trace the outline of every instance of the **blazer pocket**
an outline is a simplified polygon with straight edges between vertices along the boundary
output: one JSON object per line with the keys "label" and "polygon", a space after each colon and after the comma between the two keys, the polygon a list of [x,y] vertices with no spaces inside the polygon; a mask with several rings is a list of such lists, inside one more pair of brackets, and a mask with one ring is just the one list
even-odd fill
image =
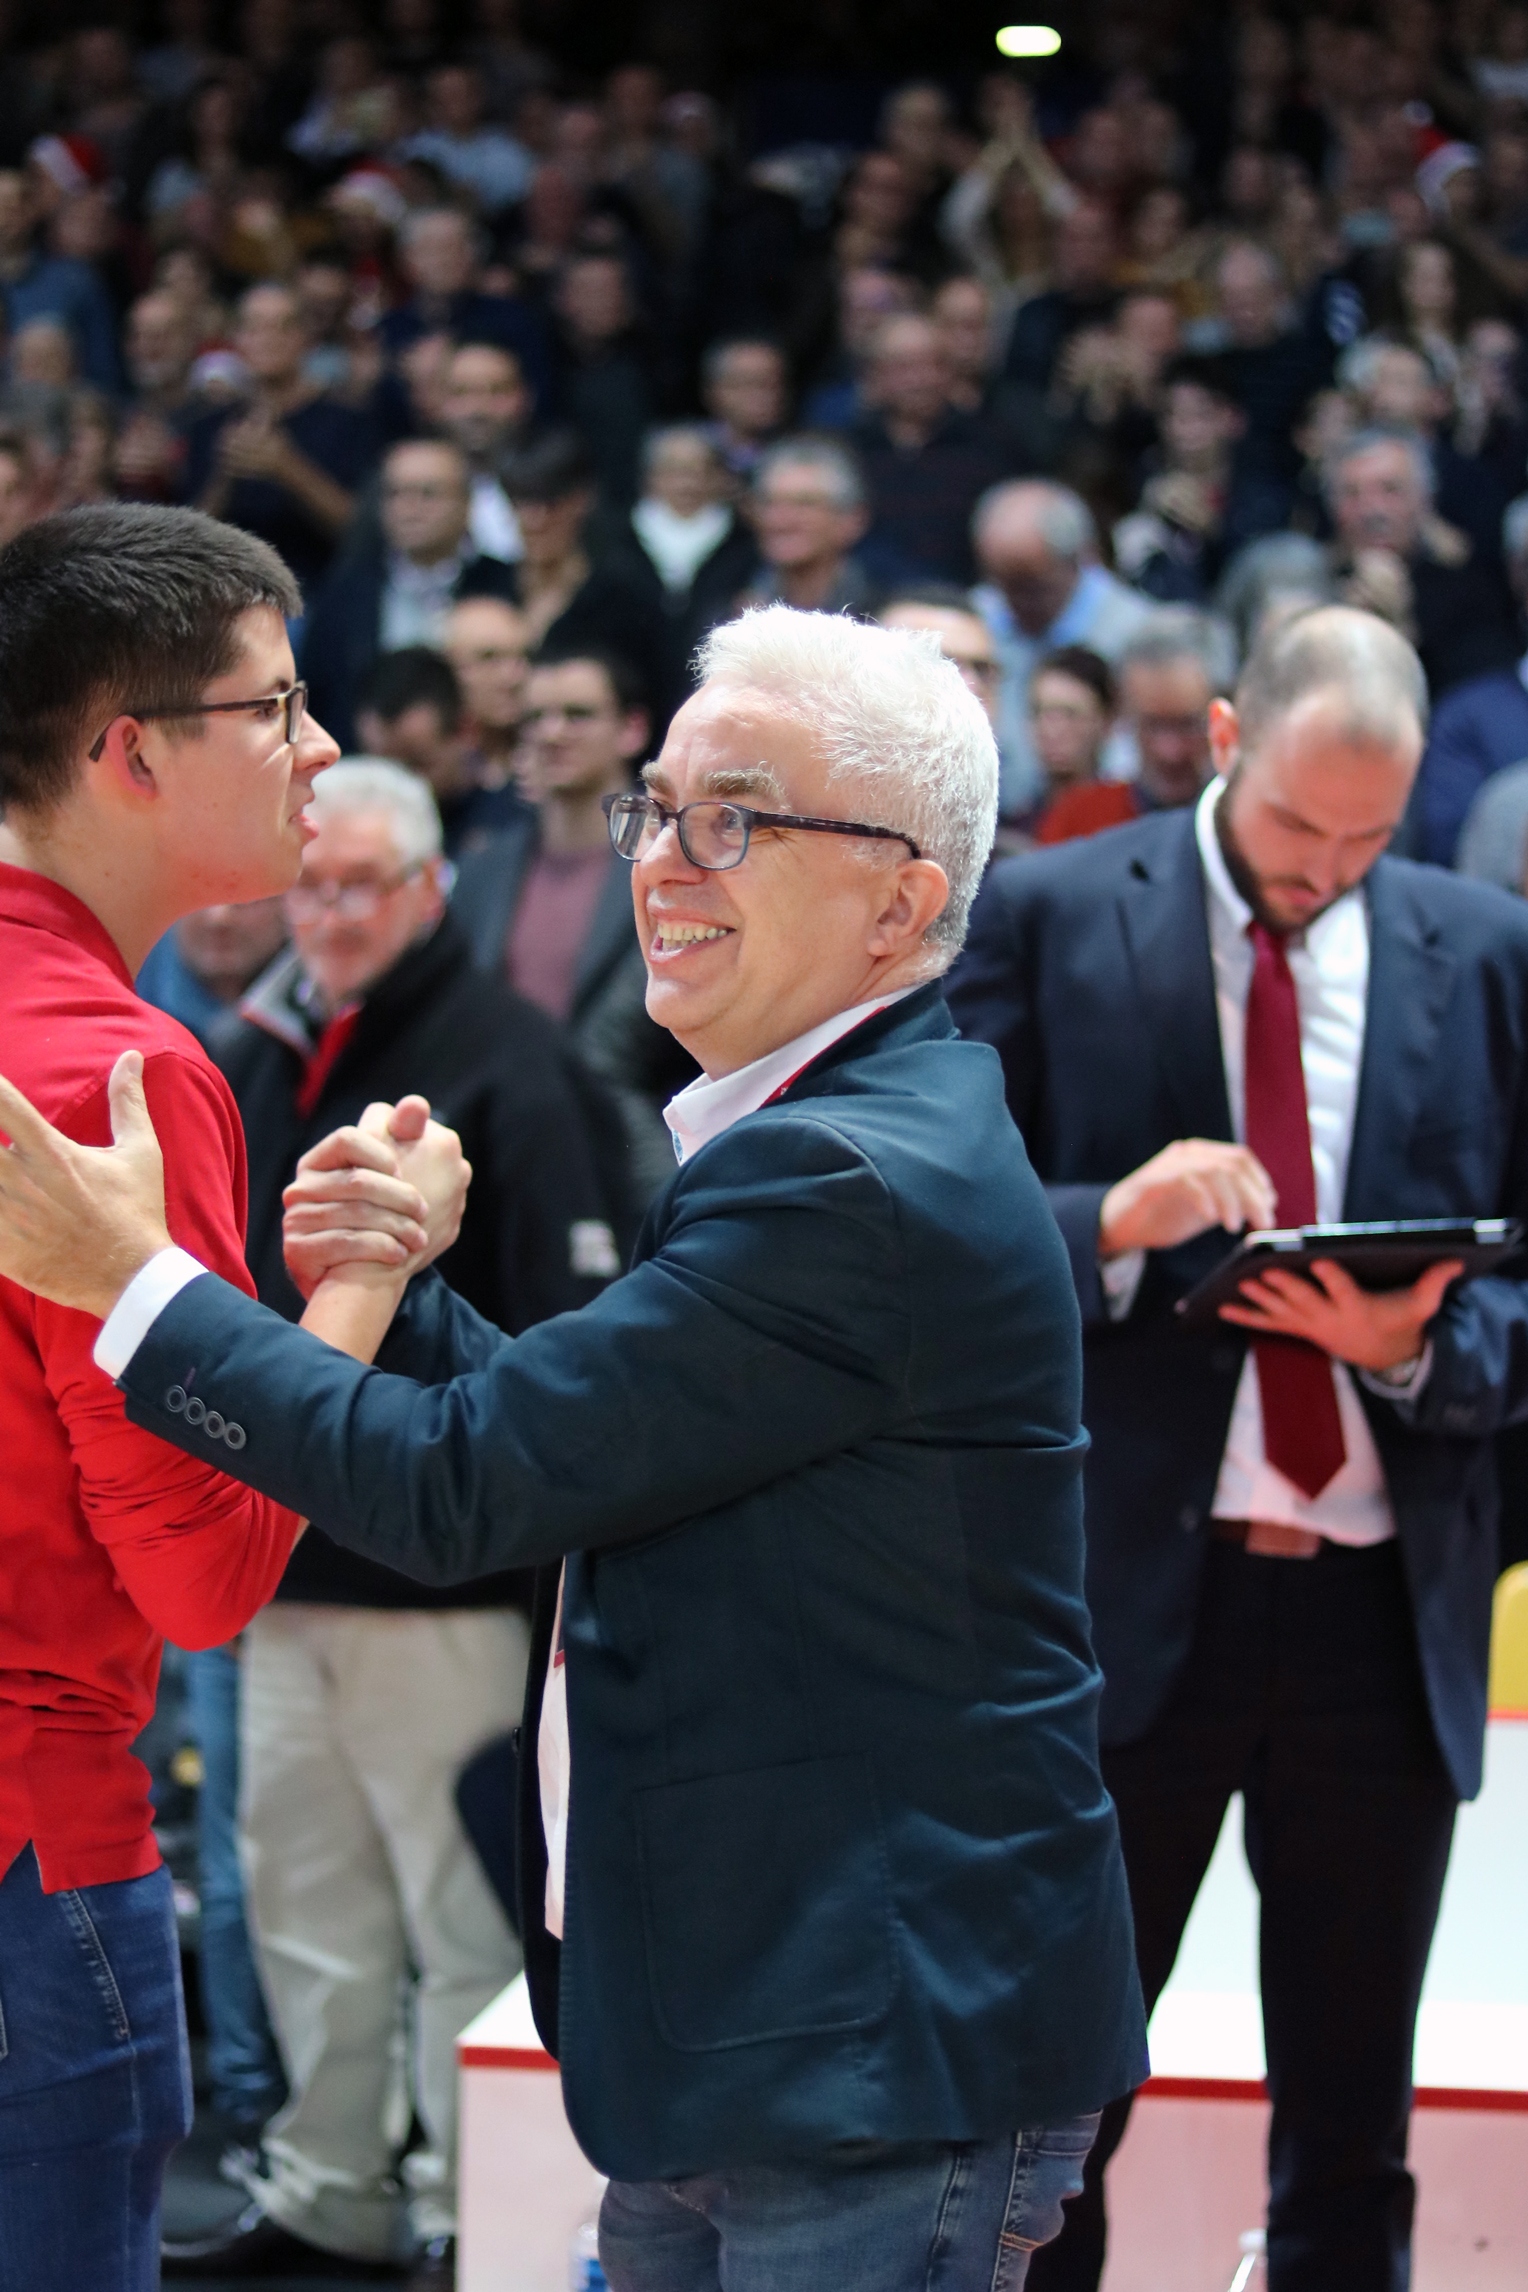
{"label": "blazer pocket", "polygon": [[700,2053],[775,2040],[834,2034],[864,2028],[886,2014],[895,1981],[890,1890],[884,1841],[868,1757],[844,1756],[649,1788],[637,1794],[636,1811],[647,1963],[656,2019],[664,2039],[679,2051]]}

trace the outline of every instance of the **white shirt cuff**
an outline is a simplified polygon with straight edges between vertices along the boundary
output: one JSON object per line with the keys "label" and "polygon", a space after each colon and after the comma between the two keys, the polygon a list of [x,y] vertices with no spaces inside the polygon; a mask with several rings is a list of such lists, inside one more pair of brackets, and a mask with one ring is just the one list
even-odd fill
{"label": "white shirt cuff", "polygon": [[1430,1338],[1413,1361],[1382,1371],[1360,1371],[1361,1379],[1372,1392],[1391,1401],[1410,1401],[1418,1397],[1429,1376],[1433,1360],[1433,1345]]}
{"label": "white shirt cuff", "polygon": [[1146,1267],[1146,1253],[1144,1249],[1133,1249],[1101,1262],[1099,1269],[1107,1316],[1111,1323],[1119,1323],[1127,1318],[1133,1306]]}
{"label": "white shirt cuff", "polygon": [[133,1277],[102,1326],[92,1352],[96,1364],[115,1380],[120,1379],[157,1317],[182,1289],[208,1270],[192,1256],[173,1245],[158,1252]]}

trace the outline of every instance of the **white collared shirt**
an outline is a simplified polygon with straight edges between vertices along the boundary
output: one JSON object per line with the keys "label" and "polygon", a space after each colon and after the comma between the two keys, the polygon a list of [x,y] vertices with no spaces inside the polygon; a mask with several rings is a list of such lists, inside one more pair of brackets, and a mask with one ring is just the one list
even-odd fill
{"label": "white collared shirt", "polygon": [[[1361,886],[1345,894],[1286,945],[1296,991],[1318,1222],[1335,1223],[1342,1218],[1364,1042],[1370,957],[1368,908]],[[1374,1440],[1348,1367],[1332,1363],[1346,1453],[1341,1469],[1315,1499],[1307,1498],[1267,1461],[1255,1360],[1249,1351],[1239,1383],[1212,1509],[1219,1518],[1266,1520],[1313,1530],[1339,1544],[1372,1545],[1394,1536],[1394,1520]],[[1196,807],[1195,832],[1206,885],[1210,942],[1222,1054],[1234,1136],[1245,1143],[1245,1027],[1255,953],[1248,935],[1253,913],[1231,880],[1216,832],[1215,813],[1226,783],[1217,779],[1205,790]]]}
{"label": "white collared shirt", "polygon": [[[876,1013],[915,991],[912,986],[843,1011],[775,1051],[724,1077],[699,1077],[676,1095],[663,1111],[681,1164],[743,1117],[760,1110],[830,1046]],[[538,1777],[547,1859],[544,1916],[547,1932],[561,1939],[564,1929],[567,1833],[571,1767],[563,1638],[564,1572],[559,1588],[550,1662],[543,1690],[537,1749]]]}

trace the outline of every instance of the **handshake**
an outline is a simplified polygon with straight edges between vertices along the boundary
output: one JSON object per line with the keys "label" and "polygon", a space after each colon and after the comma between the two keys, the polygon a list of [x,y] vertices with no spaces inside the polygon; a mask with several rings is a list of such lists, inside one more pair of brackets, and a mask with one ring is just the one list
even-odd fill
{"label": "handshake", "polygon": [[[407,1096],[395,1106],[372,1104],[357,1123],[333,1133],[304,1155],[285,1197],[284,1256],[294,1283],[318,1314],[305,1322],[348,1350],[359,1350],[357,1332],[377,1342],[409,1278],[451,1245],[459,1231],[471,1173],[456,1133],[432,1120],[426,1100]],[[105,1319],[136,1273],[169,1244],[162,1155],[144,1093],[141,1054],[121,1055],[108,1083],[113,1144],[108,1148],[86,1147],[58,1132],[11,1083],[0,1077],[0,1275],[58,1304]]]}
{"label": "handshake", "polygon": [[459,1231],[472,1173],[455,1132],[433,1120],[426,1100],[410,1095],[393,1106],[380,1101],[367,1107],[357,1124],[335,1131],[303,1155],[284,1194],[283,1244],[287,1270],[300,1295],[310,1300],[324,1282],[396,1291],[453,1243]]}

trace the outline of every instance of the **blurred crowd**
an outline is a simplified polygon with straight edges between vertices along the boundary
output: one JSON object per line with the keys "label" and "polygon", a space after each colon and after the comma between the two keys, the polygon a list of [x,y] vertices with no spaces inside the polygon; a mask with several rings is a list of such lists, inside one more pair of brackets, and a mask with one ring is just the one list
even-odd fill
{"label": "blurred crowd", "polygon": [[[1087,65],[1052,83],[1004,70],[890,87],[873,138],[749,147],[745,109],[638,60],[592,78],[540,47],[511,0],[163,2],[138,30],[16,21],[0,64],[0,541],[56,508],[110,498],[193,504],[270,540],[300,578],[306,610],[293,635],[312,710],[345,748],[299,888],[285,903],[193,917],[154,953],[140,986],[212,1043],[239,1095],[252,1145],[252,1259],[268,1302],[296,1312],[279,1263],[280,1192],[301,1149],[375,1097],[424,1088],[469,1134],[476,1222],[447,1272],[511,1330],[578,1303],[609,1277],[673,1154],[660,1109],[693,1069],[647,1018],[627,885],[601,809],[658,746],[707,629],[764,599],[929,629],[991,713],[1002,757],[1001,849],[1050,844],[1193,800],[1211,772],[1206,713],[1269,618],[1327,598],[1365,604],[1416,642],[1432,689],[1432,733],[1404,836],[1412,855],[1522,889],[1528,842],[1528,6],[1425,0],[1216,16],[1102,0]],[[501,1906],[435,1916],[458,1817],[428,1776],[454,1775],[513,1714],[512,1646],[395,1640],[418,1591],[316,1540],[249,1639],[243,1826],[252,1956],[233,1810],[236,1710],[232,1659],[193,1658],[205,1773],[202,1893],[215,2094],[267,2213],[320,2249],[368,2258],[452,2233],[451,2039],[515,1964]],[[412,2104],[426,2143],[401,2183],[394,2033],[402,1978],[422,1984]],[[398,1689],[498,1667],[495,1694],[446,1696],[449,1724],[395,1728]],[[390,1618],[386,1675],[319,1639],[358,1614]],[[517,1589],[496,1582],[456,1606],[513,1617]]]}

